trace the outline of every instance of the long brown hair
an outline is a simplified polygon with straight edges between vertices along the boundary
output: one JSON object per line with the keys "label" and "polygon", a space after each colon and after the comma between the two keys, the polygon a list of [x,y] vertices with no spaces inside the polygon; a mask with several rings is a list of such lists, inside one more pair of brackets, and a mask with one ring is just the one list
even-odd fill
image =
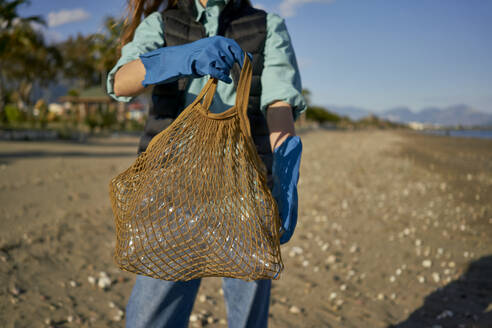
{"label": "long brown hair", "polygon": [[121,39],[120,48],[131,41],[133,39],[134,33],[137,27],[140,23],[143,17],[145,17],[156,11],[167,1],[166,9],[175,8],[177,5],[178,0],[167,0],[169,1],[161,0],[127,0],[127,15],[124,21],[124,28]]}

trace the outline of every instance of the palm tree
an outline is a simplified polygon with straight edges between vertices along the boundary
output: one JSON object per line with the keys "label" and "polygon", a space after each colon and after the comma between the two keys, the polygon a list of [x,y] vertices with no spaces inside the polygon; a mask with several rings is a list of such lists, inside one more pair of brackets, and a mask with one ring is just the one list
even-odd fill
{"label": "palm tree", "polygon": [[38,16],[20,17],[17,12],[20,6],[26,4],[26,5],[30,3],[28,0],[16,0],[12,1],[4,0],[0,0],[0,58],[10,38],[9,36],[12,31],[16,26],[21,25],[36,23],[42,25],[46,25],[46,23],[42,17]]}
{"label": "palm tree", "polygon": [[96,64],[97,60],[94,56],[94,50],[96,46],[96,42],[92,36],[84,36],[79,34],[75,37],[70,37],[65,41],[57,45],[57,47],[61,53],[64,61],[63,68],[63,73],[65,77],[75,82],[77,88],[87,88],[98,83],[99,75],[96,68]]}
{"label": "palm tree", "polygon": [[104,24],[104,29],[98,33],[85,36],[79,35],[76,37],[70,37],[65,41],[57,45],[64,59],[64,73],[67,78],[77,80],[79,83],[78,88],[87,88],[99,84],[104,88],[108,71],[115,65],[119,55],[118,51],[119,39],[122,28],[122,22],[111,17],[106,17]]}
{"label": "palm tree", "polygon": [[30,3],[26,0],[18,0],[12,1],[0,0],[0,24],[2,28],[0,32],[0,110],[2,110],[7,100],[8,94],[16,94],[19,105],[23,107],[27,104],[29,104],[30,96],[34,83],[38,83],[42,86],[50,82],[57,75],[57,69],[61,62],[61,58],[57,49],[46,45],[43,36],[31,25],[34,23],[45,25],[44,20],[38,16],[20,17],[17,12],[20,5]]}

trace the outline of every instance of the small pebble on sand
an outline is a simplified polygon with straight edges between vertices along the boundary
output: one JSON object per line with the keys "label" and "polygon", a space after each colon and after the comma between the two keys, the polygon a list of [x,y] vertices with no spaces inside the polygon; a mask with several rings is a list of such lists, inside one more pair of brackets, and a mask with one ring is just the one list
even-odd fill
{"label": "small pebble on sand", "polygon": [[11,294],[15,296],[19,296],[17,295],[21,294],[21,289],[15,285],[13,285],[10,289]]}
{"label": "small pebble on sand", "polygon": [[358,251],[359,249],[359,247],[355,244],[353,245],[352,245],[350,249],[349,248],[350,253],[354,253]]}
{"label": "small pebble on sand", "polygon": [[337,256],[331,255],[327,258],[326,263],[328,264],[332,264],[336,262],[336,257]]}
{"label": "small pebble on sand", "polygon": [[289,253],[289,257],[295,257],[295,256],[303,254],[303,249],[301,247],[293,246],[290,251]]}
{"label": "small pebble on sand", "polygon": [[432,277],[434,281],[434,282],[438,283],[440,281],[440,277],[439,273],[435,272],[433,274],[432,272]]}
{"label": "small pebble on sand", "polygon": [[108,275],[104,272],[100,272],[99,279],[97,283],[99,288],[106,290],[110,288],[112,283],[112,282]]}
{"label": "small pebble on sand", "polygon": [[119,309],[118,308],[116,315],[113,316],[113,321],[118,322],[122,320],[124,316],[124,314],[123,310]]}
{"label": "small pebble on sand", "polygon": [[294,305],[289,308],[289,312],[295,314],[300,314],[301,312],[301,310],[296,306]]}
{"label": "small pebble on sand", "polygon": [[428,260],[424,260],[422,263],[422,266],[426,268],[430,268],[432,265],[432,261],[427,259]]}

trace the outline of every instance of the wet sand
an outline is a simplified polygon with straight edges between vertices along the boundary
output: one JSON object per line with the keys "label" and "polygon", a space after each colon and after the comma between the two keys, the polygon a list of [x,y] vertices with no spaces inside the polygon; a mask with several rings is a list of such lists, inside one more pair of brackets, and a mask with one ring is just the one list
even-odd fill
{"label": "wet sand", "polygon": [[[419,135],[408,132],[379,131],[345,132],[316,130],[302,134],[303,152],[299,190],[299,222],[293,239],[281,249],[286,269],[273,285],[269,327],[492,327],[492,140],[464,139]],[[134,275],[119,270],[113,263],[114,230],[108,194],[108,181],[135,160],[138,138],[126,137],[115,139],[90,139],[88,144],[57,142],[0,142],[0,327],[124,327],[124,306],[132,289]],[[189,327],[227,327],[220,278],[203,279]]]}

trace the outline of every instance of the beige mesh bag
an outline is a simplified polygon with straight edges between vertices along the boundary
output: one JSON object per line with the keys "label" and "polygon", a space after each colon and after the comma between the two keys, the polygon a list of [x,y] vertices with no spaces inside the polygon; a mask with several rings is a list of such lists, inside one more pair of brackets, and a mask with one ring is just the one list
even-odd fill
{"label": "beige mesh bag", "polygon": [[239,278],[245,280],[278,279],[283,267],[280,251],[279,234],[280,220],[276,203],[266,182],[266,169],[257,152],[251,136],[247,110],[252,71],[250,59],[246,54],[238,86],[235,106],[219,114],[208,112],[218,81],[211,78],[196,98],[169,127],[155,136],[146,150],[139,155],[133,165],[110,181],[110,196],[116,229],[116,244],[114,259],[121,269],[156,278],[174,281],[185,281],[196,278],[214,276]]}

